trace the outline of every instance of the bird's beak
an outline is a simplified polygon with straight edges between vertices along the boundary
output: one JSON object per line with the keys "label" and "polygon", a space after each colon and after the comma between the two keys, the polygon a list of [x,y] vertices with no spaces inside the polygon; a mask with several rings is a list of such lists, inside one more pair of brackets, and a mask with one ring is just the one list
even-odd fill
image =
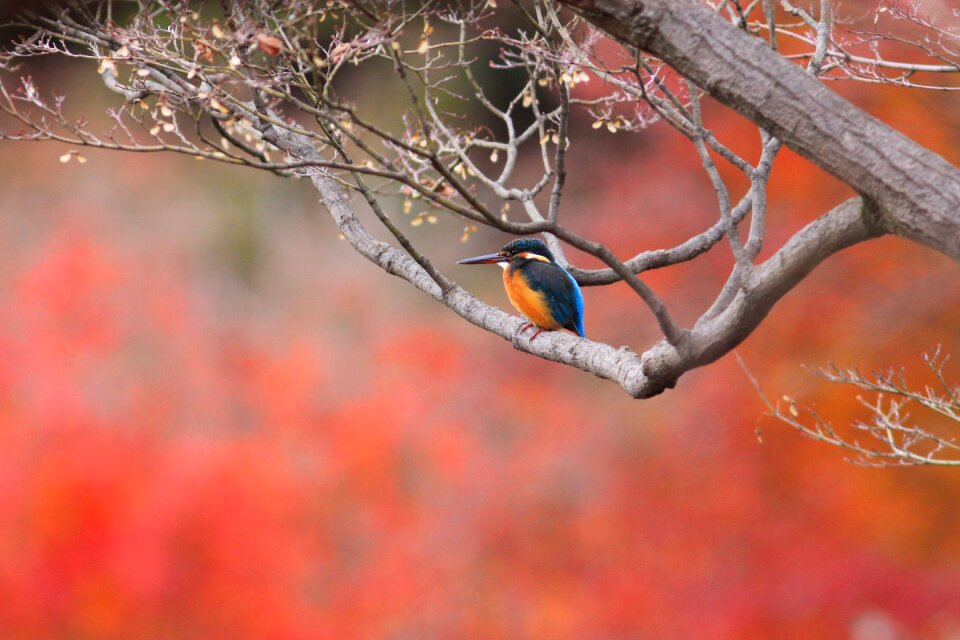
{"label": "bird's beak", "polygon": [[507,258],[499,253],[493,253],[466,259],[458,261],[458,264],[470,265],[475,264],[492,264],[502,262],[507,262]]}

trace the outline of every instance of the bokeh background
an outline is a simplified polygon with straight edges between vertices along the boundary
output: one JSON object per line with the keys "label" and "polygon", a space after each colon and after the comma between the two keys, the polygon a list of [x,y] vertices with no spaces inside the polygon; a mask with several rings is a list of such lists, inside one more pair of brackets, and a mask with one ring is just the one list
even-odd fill
{"label": "bokeh background", "polygon": [[[423,638],[855,638],[960,638],[960,472],[947,469],[870,469],[850,465],[841,451],[810,441],[771,420],[733,355],[683,377],[676,389],[648,401],[631,401],[614,384],[516,352],[351,252],[305,183],[179,157],[82,152],[89,162],[61,164],[56,144],[1,143],[0,270],[0,638],[418,639]],[[840,425],[864,414],[854,393],[806,374],[802,365],[906,366],[920,376],[922,352],[937,343],[959,354],[960,271],[944,257],[895,239],[881,239],[832,257],[786,298],[738,351],[769,396],[792,395]],[[674,244],[716,219],[714,195],[689,143],[661,124],[635,136],[591,129],[586,116],[576,123],[563,216],[624,255]],[[868,111],[960,164],[960,114],[954,94],[849,85],[835,86]],[[851,194],[842,185],[785,150],[771,181],[767,256],[800,226]],[[454,260],[498,248],[507,238],[482,230],[461,244],[462,222],[441,216],[437,223],[408,229],[446,271],[492,304],[507,307],[497,269],[457,267]],[[585,290],[588,336],[641,350],[657,339],[655,322],[624,285]],[[725,245],[701,260],[647,276],[683,322],[691,322],[715,294],[731,262]],[[72,94],[70,109],[97,113],[109,99],[90,67],[44,64],[37,71],[42,83]],[[707,119],[719,138],[755,158],[757,131],[721,106],[706,104]],[[361,83],[356,92],[391,103]]]}

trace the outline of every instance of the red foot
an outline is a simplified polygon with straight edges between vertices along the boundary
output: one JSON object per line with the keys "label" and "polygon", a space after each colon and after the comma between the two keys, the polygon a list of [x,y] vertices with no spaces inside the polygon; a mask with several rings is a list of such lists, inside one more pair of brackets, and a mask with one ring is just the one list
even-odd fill
{"label": "red foot", "polygon": [[522,335],[526,330],[532,327],[536,327],[536,330],[530,338],[531,343],[541,332],[543,332],[545,329],[539,327],[531,322],[524,322],[521,326],[518,332],[518,335]]}

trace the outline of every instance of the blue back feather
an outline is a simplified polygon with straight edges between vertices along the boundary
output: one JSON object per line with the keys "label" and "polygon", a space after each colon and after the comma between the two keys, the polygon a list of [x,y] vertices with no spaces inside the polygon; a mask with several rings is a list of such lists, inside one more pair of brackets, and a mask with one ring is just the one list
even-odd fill
{"label": "blue back feather", "polygon": [[583,320],[584,306],[582,294],[578,285],[572,275],[556,263],[548,263],[532,260],[523,264],[521,268],[524,277],[530,288],[543,294],[553,317],[561,326],[575,332],[582,337],[585,337]]}

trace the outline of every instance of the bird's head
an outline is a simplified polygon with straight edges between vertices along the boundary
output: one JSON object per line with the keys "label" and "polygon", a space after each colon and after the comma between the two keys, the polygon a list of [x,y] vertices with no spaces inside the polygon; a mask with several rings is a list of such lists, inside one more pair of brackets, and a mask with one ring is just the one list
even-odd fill
{"label": "bird's head", "polygon": [[537,260],[550,263],[554,262],[554,257],[543,241],[533,238],[519,238],[508,243],[497,253],[483,255],[458,261],[458,264],[499,264],[505,267],[515,261]]}

